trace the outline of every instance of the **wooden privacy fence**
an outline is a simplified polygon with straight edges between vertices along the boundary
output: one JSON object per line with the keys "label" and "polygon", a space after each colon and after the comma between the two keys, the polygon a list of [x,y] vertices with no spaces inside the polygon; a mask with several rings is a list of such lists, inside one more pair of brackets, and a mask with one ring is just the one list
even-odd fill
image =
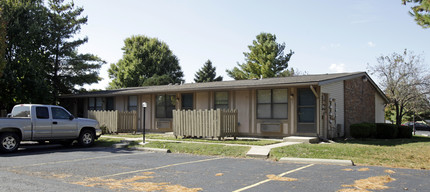
{"label": "wooden privacy fence", "polygon": [[136,132],[137,130],[137,113],[136,111],[126,112],[121,112],[117,110],[111,111],[109,111],[89,110],[88,113],[88,118],[97,120],[102,128],[104,126],[107,128],[106,132],[111,133],[129,133]]}
{"label": "wooden privacy fence", "polygon": [[237,109],[233,110],[222,110],[219,109],[215,110],[173,110],[173,131],[175,136],[194,137],[218,137],[219,139],[223,138],[227,136],[231,136],[236,137],[238,133],[238,113]]}

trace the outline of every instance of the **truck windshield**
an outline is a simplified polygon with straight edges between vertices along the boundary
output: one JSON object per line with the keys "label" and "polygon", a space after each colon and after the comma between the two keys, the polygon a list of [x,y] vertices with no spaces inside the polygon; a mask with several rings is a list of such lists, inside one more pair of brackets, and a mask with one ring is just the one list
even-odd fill
{"label": "truck windshield", "polygon": [[12,117],[29,118],[30,116],[30,106],[15,106],[12,111]]}

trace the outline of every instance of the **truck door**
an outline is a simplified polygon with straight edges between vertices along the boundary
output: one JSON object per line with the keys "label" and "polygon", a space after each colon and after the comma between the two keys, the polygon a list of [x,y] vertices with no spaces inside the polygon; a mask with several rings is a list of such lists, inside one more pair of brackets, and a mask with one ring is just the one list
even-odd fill
{"label": "truck door", "polygon": [[52,122],[52,137],[56,139],[76,138],[78,136],[77,133],[77,121],[74,119],[70,119],[71,115],[65,110],[63,108],[57,107],[51,107],[52,117],[53,121]]}
{"label": "truck door", "polygon": [[49,115],[49,112],[48,107],[37,106],[35,110],[36,112],[36,119],[33,120],[33,140],[37,140],[50,139],[52,135],[52,121]]}

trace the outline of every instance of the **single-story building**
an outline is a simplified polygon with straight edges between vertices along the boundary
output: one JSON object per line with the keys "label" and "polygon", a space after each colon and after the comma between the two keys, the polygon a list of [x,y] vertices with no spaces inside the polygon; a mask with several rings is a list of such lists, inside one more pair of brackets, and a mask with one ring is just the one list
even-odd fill
{"label": "single-story building", "polygon": [[143,110],[141,103],[146,102],[145,129],[152,132],[165,132],[172,131],[172,110],[238,109],[238,131],[241,136],[279,137],[292,136],[316,136],[327,138],[349,136],[349,126],[354,123],[369,122],[384,123],[384,108],[388,99],[366,72],[356,72],[354,73],[342,73],[271,78],[214,82],[181,84],[157,86],[137,87],[84,93],[80,94],[62,96],[62,104],[77,116],[84,117],[88,116],[88,110],[110,110],[129,111],[136,110],[138,115],[138,130],[142,130],[143,124]]}

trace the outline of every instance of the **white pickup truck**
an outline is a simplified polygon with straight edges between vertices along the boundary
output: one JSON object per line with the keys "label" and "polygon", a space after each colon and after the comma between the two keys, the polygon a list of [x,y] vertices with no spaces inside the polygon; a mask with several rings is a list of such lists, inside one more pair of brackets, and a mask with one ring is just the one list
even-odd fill
{"label": "white pickup truck", "polygon": [[0,118],[0,151],[7,152],[13,152],[17,150],[20,144],[20,141],[36,141],[42,143],[46,141],[57,142],[66,145],[71,145],[76,139],[80,146],[87,147],[93,145],[95,140],[96,139],[101,136],[102,131],[99,127],[99,123],[95,120],[82,118],[76,118],[65,109],[63,107],[51,105],[25,104],[15,105],[8,118]]}

